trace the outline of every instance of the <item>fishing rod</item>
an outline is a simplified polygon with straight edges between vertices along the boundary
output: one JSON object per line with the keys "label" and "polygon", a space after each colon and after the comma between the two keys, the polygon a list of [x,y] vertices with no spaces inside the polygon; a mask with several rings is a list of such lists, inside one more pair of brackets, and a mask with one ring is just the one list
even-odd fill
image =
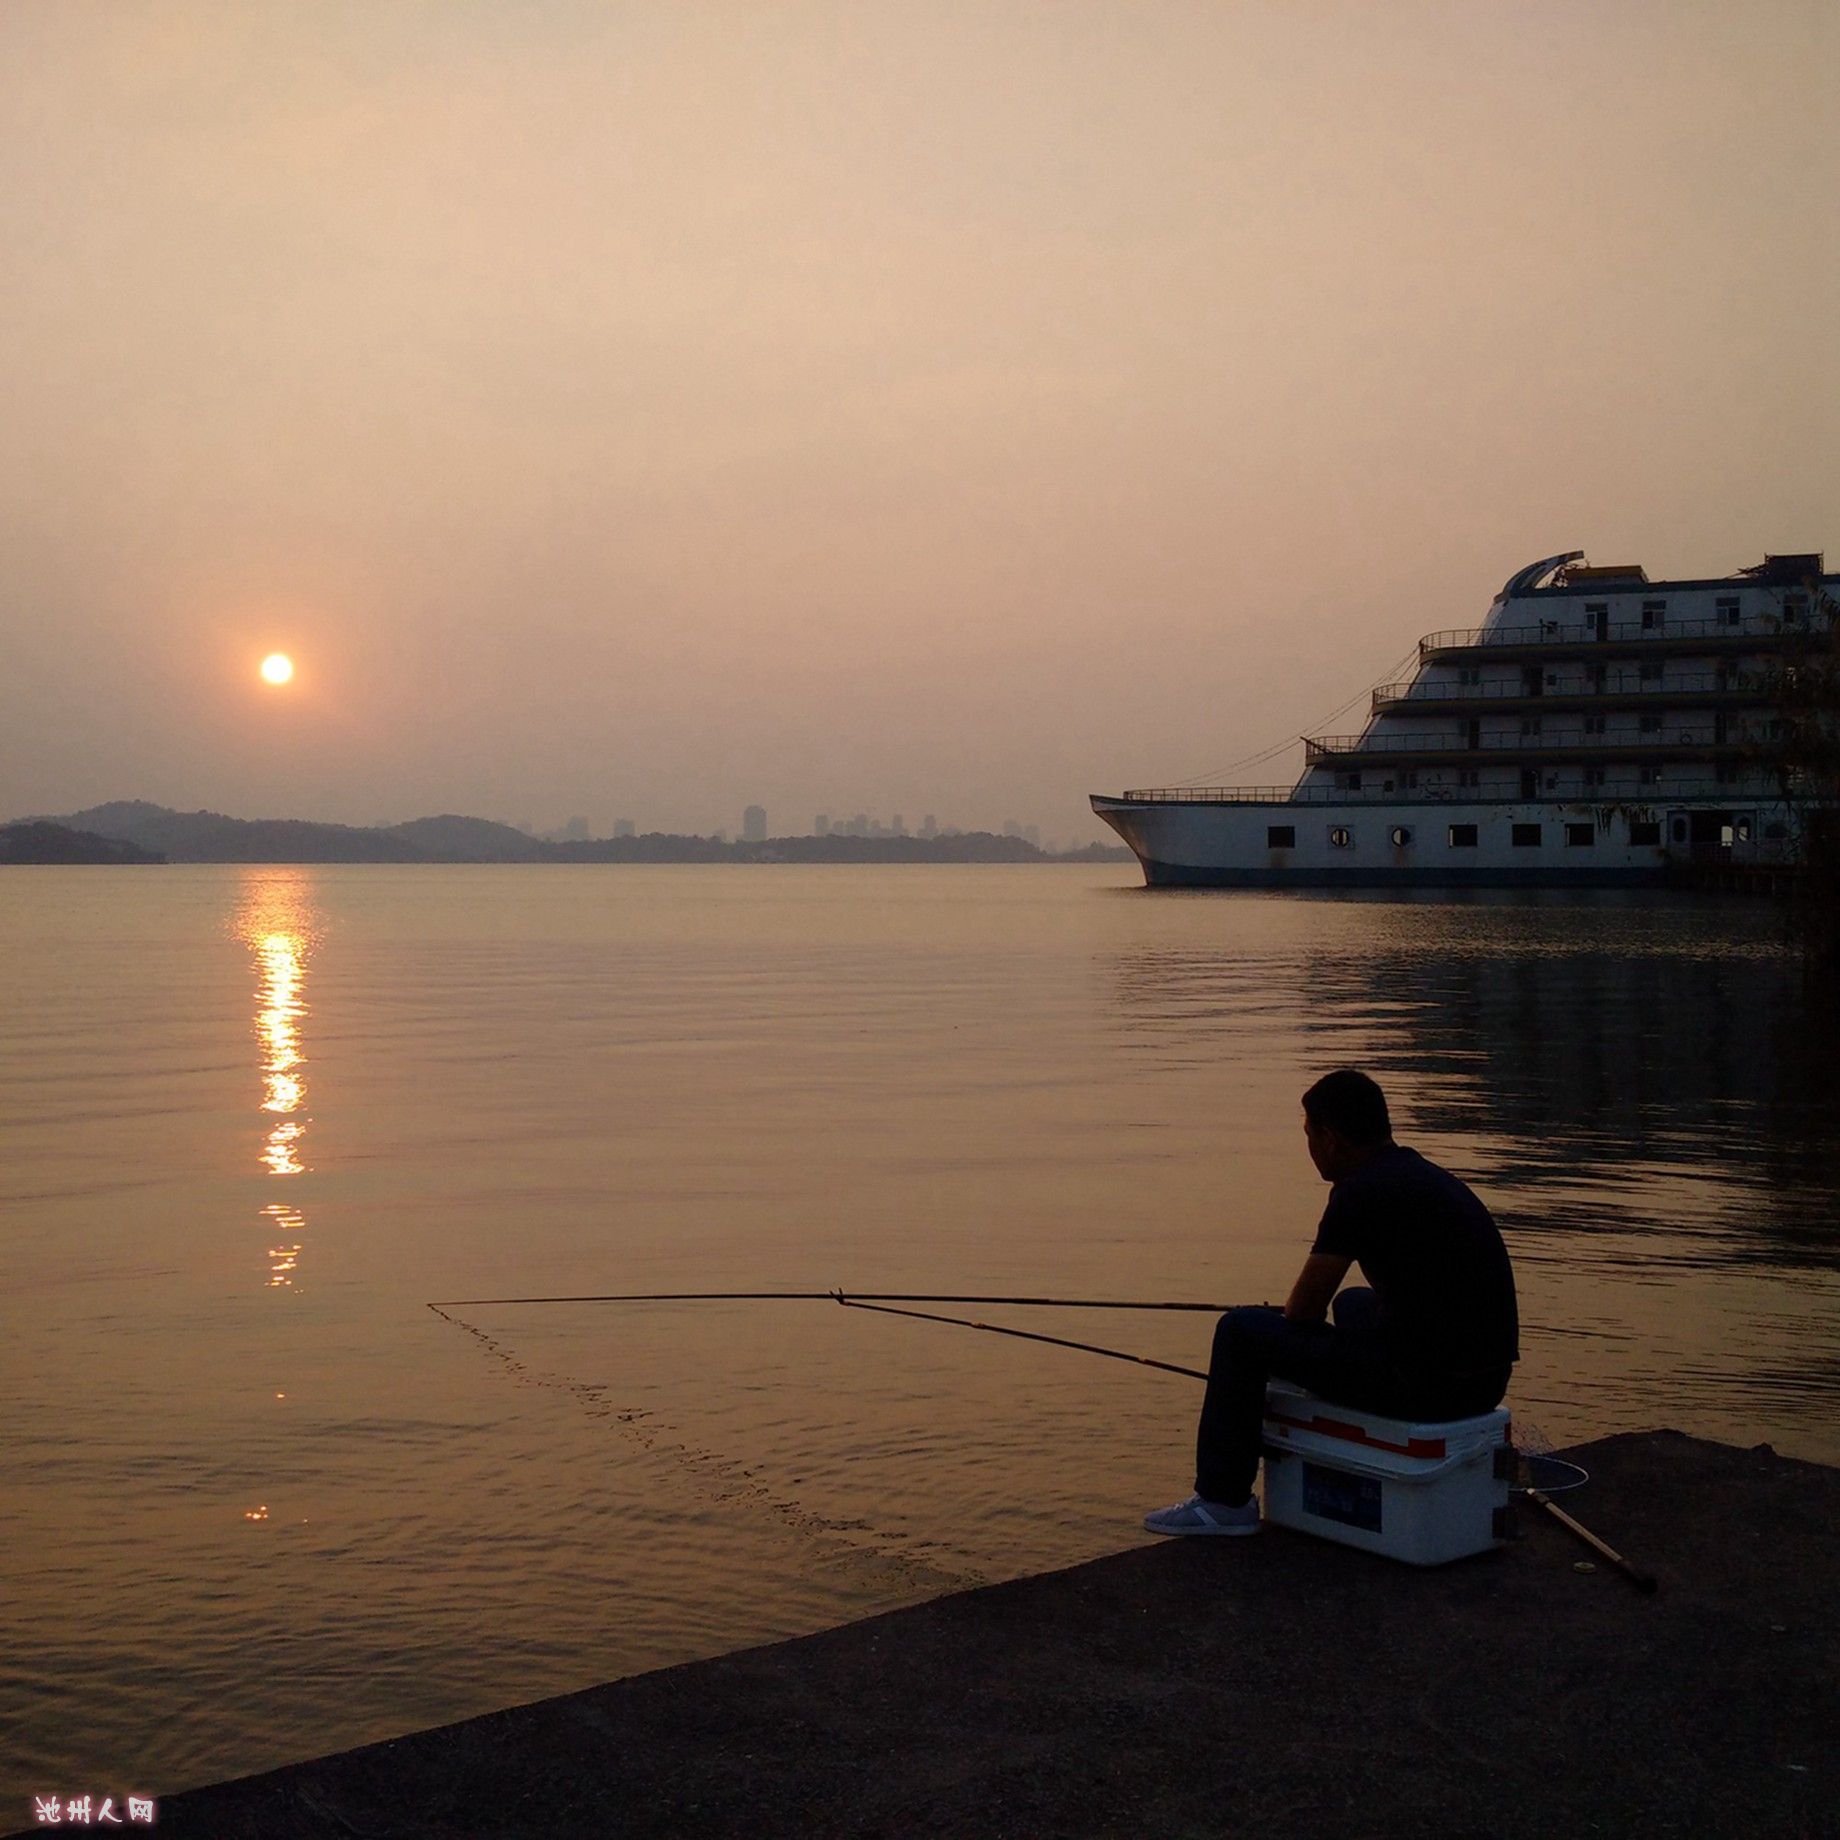
{"label": "fishing rod", "polygon": [[963,1318],[892,1306],[885,1303],[866,1301],[835,1292],[829,1294],[834,1301],[846,1307],[971,1328],[1100,1355],[1203,1380],[1208,1378],[1205,1371],[1071,1339]]}
{"label": "fishing rod", "polygon": [[[955,1294],[849,1293],[850,1300],[891,1304],[934,1302],[1006,1306],[1181,1311],[1222,1314],[1234,1306],[1207,1302],[1153,1300],[1131,1300]],[[711,1291],[483,1298],[436,1301],[427,1307],[439,1308],[586,1303],[629,1303],[734,1300],[789,1300],[844,1301],[844,1294],[834,1290],[817,1291]]]}
{"label": "fishing rod", "polygon": [[1658,1583],[1654,1576],[1637,1567],[1556,1504],[1539,1488],[1529,1486],[1519,1491],[1542,1509],[1573,1535],[1609,1562],[1643,1594],[1652,1595],[1658,1591]]}

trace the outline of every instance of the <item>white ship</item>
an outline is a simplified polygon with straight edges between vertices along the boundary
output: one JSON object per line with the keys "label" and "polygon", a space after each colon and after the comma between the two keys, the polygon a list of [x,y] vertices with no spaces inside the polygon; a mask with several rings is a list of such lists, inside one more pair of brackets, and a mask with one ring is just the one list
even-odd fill
{"label": "white ship", "polygon": [[1150,886],[1638,885],[1665,881],[1683,865],[1781,863],[1794,857],[1799,823],[1778,762],[1785,723],[1772,703],[1779,664],[1798,638],[1822,620],[1839,577],[1824,574],[1821,555],[1776,556],[1727,578],[1651,582],[1639,566],[1588,566],[1577,550],[1520,569],[1497,595],[1481,628],[1433,633],[1420,640],[1415,675],[1373,690],[1368,722],[1359,734],[1305,737],[1305,770],[1293,787],[1151,788],[1091,797],[1092,807],[1136,853]]}

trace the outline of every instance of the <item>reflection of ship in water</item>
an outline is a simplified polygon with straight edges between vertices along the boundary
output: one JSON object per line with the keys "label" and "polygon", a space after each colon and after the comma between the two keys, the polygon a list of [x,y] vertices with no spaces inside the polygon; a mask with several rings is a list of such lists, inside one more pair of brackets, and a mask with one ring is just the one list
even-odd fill
{"label": "reflection of ship in water", "polygon": [[[254,953],[257,980],[254,1031],[260,1048],[261,1108],[267,1119],[259,1159],[271,1178],[290,1178],[306,1173],[301,1146],[307,1129],[305,1055],[300,1025],[307,1012],[304,992],[313,916],[305,878],[295,871],[257,873],[247,885],[237,931]],[[292,1287],[298,1271],[305,1219],[298,1207],[276,1199],[261,1209],[269,1240],[269,1285],[274,1288]]]}
{"label": "reflection of ship in water", "polygon": [[1750,908],[1671,913],[1646,906],[1362,903],[1373,922],[1355,951],[1309,948],[1252,962],[1230,951],[1167,950],[1129,956],[1115,965],[1120,1006],[1134,1028],[1211,1037],[1224,1055],[1248,1026],[1316,1038],[1311,1063],[1361,1062],[1404,1098],[1408,1139],[1413,1133],[1466,1138],[1486,1161],[1490,1196],[1520,1233],[1634,1233],[1669,1263],[1839,1269],[1840,1082],[1830,1044],[1807,1019],[1796,965],[1757,939]]}

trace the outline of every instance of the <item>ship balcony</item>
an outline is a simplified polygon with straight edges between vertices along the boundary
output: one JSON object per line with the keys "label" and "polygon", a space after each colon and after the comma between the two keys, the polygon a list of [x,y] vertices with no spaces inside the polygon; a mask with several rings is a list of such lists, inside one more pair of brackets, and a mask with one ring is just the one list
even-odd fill
{"label": "ship balcony", "polygon": [[1803,636],[1806,629],[1795,625],[1749,630],[1717,621],[1672,620],[1661,626],[1645,627],[1634,621],[1599,626],[1586,622],[1552,620],[1529,626],[1448,630],[1427,635],[1419,641],[1420,664],[1481,662],[1549,662],[1559,658],[1585,659],[1729,656],[1780,649],[1787,641]]}
{"label": "ship balcony", "polygon": [[1423,684],[1417,679],[1381,686],[1372,693],[1371,709],[1374,715],[1420,716],[1617,709],[1689,705],[1714,709],[1760,705],[1779,695],[1760,675],[1732,677],[1711,676],[1661,683],[1606,684],[1603,688],[1574,683],[1534,687],[1521,683],[1473,685]]}
{"label": "ship balcony", "polygon": [[1537,735],[1334,736],[1305,738],[1307,766],[1350,769],[1385,766],[1456,766],[1583,763],[1608,765],[1628,762],[1760,760],[1770,744],[1757,735],[1723,732],[1718,724],[1681,724],[1635,738],[1588,734],[1580,729]]}

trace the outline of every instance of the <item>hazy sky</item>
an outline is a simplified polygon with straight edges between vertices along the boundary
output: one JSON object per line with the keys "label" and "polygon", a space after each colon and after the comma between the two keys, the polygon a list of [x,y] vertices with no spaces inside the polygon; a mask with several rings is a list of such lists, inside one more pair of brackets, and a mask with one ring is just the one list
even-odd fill
{"label": "hazy sky", "polygon": [[[781,831],[860,809],[1096,837],[1083,794],[1200,776],[1324,719],[1434,628],[1475,623],[1514,568],[1569,547],[1673,575],[1726,572],[1775,549],[1840,550],[1835,301],[1840,299],[1840,5],[1796,3],[1076,4],[275,0],[270,4],[7,0],[0,15],[0,817],[119,798],[367,822],[435,811],[713,830],[758,799]],[[275,647],[297,657],[295,685],[266,690],[255,666]]]}

